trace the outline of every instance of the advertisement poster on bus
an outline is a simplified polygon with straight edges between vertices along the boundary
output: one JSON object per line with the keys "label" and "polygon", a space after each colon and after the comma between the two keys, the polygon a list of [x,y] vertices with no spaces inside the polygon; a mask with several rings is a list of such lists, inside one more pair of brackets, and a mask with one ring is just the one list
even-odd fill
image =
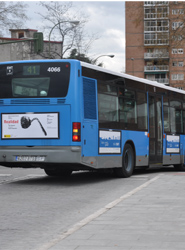
{"label": "advertisement poster on bus", "polygon": [[99,153],[102,154],[121,154],[121,133],[120,131],[116,131],[100,130],[99,133]]}
{"label": "advertisement poster on bus", "polygon": [[4,139],[40,139],[53,138],[51,139],[59,138],[59,114],[57,113],[17,113],[13,114],[2,114],[1,138]]}
{"label": "advertisement poster on bus", "polygon": [[167,135],[166,144],[166,153],[180,153],[180,136],[171,135]]}

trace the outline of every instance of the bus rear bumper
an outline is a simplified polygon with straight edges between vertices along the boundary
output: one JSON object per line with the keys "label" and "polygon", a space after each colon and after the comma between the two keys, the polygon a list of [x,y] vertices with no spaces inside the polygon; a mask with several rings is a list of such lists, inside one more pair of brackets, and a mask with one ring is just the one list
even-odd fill
{"label": "bus rear bumper", "polygon": [[45,165],[50,164],[70,164],[68,163],[75,164],[80,164],[81,162],[81,147],[79,146],[70,146],[48,147],[50,146],[42,147],[37,146],[31,147],[18,147],[13,146],[15,147],[0,147],[0,165],[10,167],[21,167],[25,168],[32,167],[39,167],[44,168]]}

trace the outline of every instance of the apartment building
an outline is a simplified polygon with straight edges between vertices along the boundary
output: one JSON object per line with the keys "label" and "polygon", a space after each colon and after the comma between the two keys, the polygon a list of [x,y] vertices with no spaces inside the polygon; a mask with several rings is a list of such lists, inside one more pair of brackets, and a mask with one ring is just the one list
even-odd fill
{"label": "apartment building", "polygon": [[149,1],[137,2],[127,1],[125,5],[126,7],[126,73],[158,82],[162,84],[168,85],[182,89],[185,89],[185,18],[184,14],[185,10],[185,2],[179,1]]}

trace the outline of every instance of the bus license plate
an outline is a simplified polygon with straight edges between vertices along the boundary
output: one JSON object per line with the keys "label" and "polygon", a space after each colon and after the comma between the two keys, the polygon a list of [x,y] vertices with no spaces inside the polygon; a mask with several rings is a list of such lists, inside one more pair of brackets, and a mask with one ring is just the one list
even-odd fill
{"label": "bus license plate", "polygon": [[20,161],[27,162],[41,162],[45,161],[45,156],[16,156],[16,161],[22,162]]}

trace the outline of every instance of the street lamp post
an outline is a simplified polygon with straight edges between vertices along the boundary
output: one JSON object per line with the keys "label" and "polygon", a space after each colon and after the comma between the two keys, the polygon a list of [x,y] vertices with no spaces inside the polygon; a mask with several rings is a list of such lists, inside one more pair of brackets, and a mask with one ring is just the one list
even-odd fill
{"label": "street lamp post", "polygon": [[101,57],[107,56],[108,57],[112,58],[116,55],[101,55],[99,56],[95,59],[93,60],[95,64],[97,60]]}
{"label": "street lamp post", "polygon": [[[59,22],[53,26],[49,34],[49,58],[51,58],[51,51],[50,42],[51,34],[55,27],[60,24],[62,23],[66,23],[67,22],[75,25],[75,26],[79,24],[81,22],[77,21],[61,21]],[[63,41],[62,42],[63,44]]]}

